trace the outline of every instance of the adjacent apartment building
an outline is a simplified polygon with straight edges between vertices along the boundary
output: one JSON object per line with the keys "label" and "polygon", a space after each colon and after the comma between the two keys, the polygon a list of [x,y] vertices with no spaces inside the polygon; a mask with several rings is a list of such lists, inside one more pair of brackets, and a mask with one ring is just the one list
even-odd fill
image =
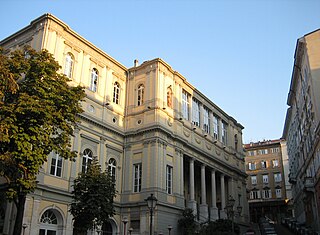
{"label": "adjacent apartment building", "polygon": [[[186,78],[161,59],[152,59],[139,65],[137,60],[132,68],[128,68],[123,65],[72,30],[69,26],[51,14],[46,14],[34,20],[26,27],[1,41],[0,45],[8,52],[18,49],[27,44],[38,50],[46,49],[53,54],[62,67],[61,72],[71,79],[70,85],[81,85],[85,87],[87,97],[82,105],[85,112],[81,114],[81,123],[75,128],[72,140],[72,148],[79,153],[75,162],[68,161],[53,153],[48,156],[48,160],[39,173],[37,190],[28,196],[25,208],[24,221],[24,235],[43,234],[72,235],[72,217],[68,210],[73,181],[80,171],[85,171],[93,156],[97,156],[103,169],[109,169],[116,181],[117,196],[115,199],[116,215],[102,226],[102,234],[124,234],[124,221],[128,221],[125,228],[133,228],[132,234],[149,234],[150,216],[145,199],[152,194],[159,200],[154,213],[153,228],[154,234],[165,233],[170,224],[173,228],[170,234],[180,234],[177,222],[184,208],[192,208],[199,222],[226,218],[225,207],[231,195],[236,201],[235,207],[242,206],[242,214],[235,216],[235,221],[244,226],[249,222],[249,214],[246,196],[246,178],[242,134],[243,126],[225,112],[188,82]],[[13,204],[1,200],[1,221],[0,234],[11,234],[15,209]]]}
{"label": "adjacent apartment building", "polygon": [[318,231],[320,230],[320,165],[320,108],[320,31],[319,29],[298,39],[295,52],[293,69],[290,87],[287,102],[288,108],[282,137],[286,139],[290,166],[290,173],[289,178],[292,185],[292,190],[294,201],[294,205],[295,217],[299,223],[309,226]]}
{"label": "adjacent apartment building", "polygon": [[266,140],[253,143],[253,142],[243,145],[246,152],[245,162],[246,164],[246,171],[248,175],[247,181],[248,203],[249,201],[250,218],[251,222],[259,222],[259,218],[266,216],[272,220],[279,221],[281,217],[287,217],[287,215],[291,213],[287,205],[290,199],[290,186],[285,176],[285,165],[288,163],[283,159],[287,158],[282,154],[286,154],[285,147],[286,145],[284,140],[278,139],[276,140]]}

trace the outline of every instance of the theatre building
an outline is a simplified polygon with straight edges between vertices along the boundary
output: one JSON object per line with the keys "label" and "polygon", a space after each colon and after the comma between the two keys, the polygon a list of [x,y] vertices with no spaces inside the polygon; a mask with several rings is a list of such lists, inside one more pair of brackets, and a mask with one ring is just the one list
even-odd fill
{"label": "theatre building", "polygon": [[[72,148],[79,154],[75,162],[66,160],[54,153],[49,154],[47,163],[40,169],[37,189],[28,195],[24,215],[24,234],[46,234],[69,235],[73,232],[72,217],[68,210],[71,199],[72,184],[79,172],[85,171],[93,156],[97,156],[103,170],[108,169],[115,178],[118,193],[114,201],[116,213],[102,228],[102,234],[124,234],[124,228],[133,228],[132,234],[149,234],[150,214],[145,199],[152,194],[158,199],[153,218],[153,234],[167,233],[168,224],[173,227],[171,234],[182,234],[177,225],[183,210],[188,207],[193,209],[199,223],[226,217],[225,207],[231,195],[235,200],[235,207],[242,206],[242,212],[233,219],[242,226],[247,226],[249,214],[246,196],[246,177],[242,136],[243,126],[225,112],[188,82],[186,78],[161,59],[157,58],[139,64],[136,59],[132,68],[126,67],[72,30],[69,26],[51,14],[46,14],[34,20],[26,27],[4,39],[0,43],[6,53],[28,45],[37,50],[47,49],[52,54],[62,67],[60,71],[71,79],[70,86],[81,85],[85,87],[86,98],[82,105],[84,111],[81,115],[81,122],[75,129],[72,137]],[[12,234],[15,209],[13,204],[1,200],[0,234]],[[124,227],[124,219],[129,220]]]}

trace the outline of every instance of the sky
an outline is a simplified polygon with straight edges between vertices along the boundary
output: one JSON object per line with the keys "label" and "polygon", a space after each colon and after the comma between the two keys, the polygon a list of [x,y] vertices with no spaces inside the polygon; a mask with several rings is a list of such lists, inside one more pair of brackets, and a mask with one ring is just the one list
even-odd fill
{"label": "sky", "polygon": [[141,62],[157,58],[161,58],[182,75],[194,86],[223,110],[244,126],[243,135],[244,143],[281,138],[287,109],[286,103],[291,79],[295,50],[297,39],[315,30],[320,28],[320,0],[176,0],[14,0],[1,0],[0,19],[0,41],[31,23],[31,21],[45,13],[51,13],[63,21],[80,35],[127,67],[132,67],[135,59]]}

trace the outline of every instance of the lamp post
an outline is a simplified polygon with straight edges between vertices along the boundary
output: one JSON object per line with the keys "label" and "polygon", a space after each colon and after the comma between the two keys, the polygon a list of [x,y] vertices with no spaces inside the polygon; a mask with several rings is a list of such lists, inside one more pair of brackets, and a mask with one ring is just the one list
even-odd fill
{"label": "lamp post", "polygon": [[22,226],[23,230],[23,235],[25,235],[25,229],[29,226],[25,223],[24,222]]}
{"label": "lamp post", "polygon": [[130,235],[132,234],[133,228],[131,227],[130,226],[129,230],[128,230]]}
{"label": "lamp post", "polygon": [[127,217],[123,217],[123,220],[122,221],[124,225],[124,230],[123,234],[126,235],[126,225],[128,221]]}
{"label": "lamp post", "polygon": [[146,202],[150,212],[150,235],[152,235],[152,226],[153,212],[156,206],[157,202],[157,198],[152,194],[146,199],[145,200]]}
{"label": "lamp post", "polygon": [[234,209],[235,200],[230,194],[228,201],[228,202],[225,209],[227,210],[227,214],[229,219],[231,218],[232,224],[232,234],[234,234],[234,217],[236,213],[240,216],[242,211],[242,206],[240,204],[240,197],[239,200],[239,204],[236,209],[238,210],[236,212]]}
{"label": "lamp post", "polygon": [[171,231],[173,227],[171,226],[173,225],[168,225],[168,229],[169,233],[167,234],[171,235]]}

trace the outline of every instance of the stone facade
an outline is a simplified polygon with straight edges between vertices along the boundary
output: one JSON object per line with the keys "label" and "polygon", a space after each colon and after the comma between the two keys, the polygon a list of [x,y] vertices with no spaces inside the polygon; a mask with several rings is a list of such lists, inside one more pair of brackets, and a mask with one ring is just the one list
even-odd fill
{"label": "stone facade", "polygon": [[287,145],[290,167],[290,172],[289,179],[293,186],[292,190],[294,201],[294,207],[295,217],[298,223],[308,226],[315,230],[320,230],[319,224],[320,224],[319,214],[320,204],[320,141],[319,137],[320,131],[319,127],[320,117],[320,30],[316,30],[298,39],[296,47],[292,77],[287,102],[289,106],[287,113],[283,134],[283,138],[287,139]]}
{"label": "stone facade", "polygon": [[246,171],[248,175],[247,182],[247,188],[249,195],[249,204],[251,221],[258,223],[260,217],[267,216],[269,219],[280,222],[280,218],[289,217],[290,213],[287,204],[291,198],[291,189],[286,176],[286,172],[285,168],[287,164],[286,159],[287,159],[286,152],[286,147],[285,140],[276,139],[278,140],[269,140],[246,144],[244,146],[246,153],[245,161],[246,163]]}
{"label": "stone facade", "polygon": [[[118,194],[115,199],[116,215],[102,227],[104,234],[122,234],[124,229],[123,219],[127,218],[126,230],[132,226],[134,234],[149,234],[149,211],[144,200],[152,193],[159,199],[154,215],[153,228],[154,234],[166,233],[168,225],[174,226],[170,234],[180,234],[177,222],[183,209],[187,207],[193,208],[199,222],[203,222],[227,217],[224,208],[230,194],[236,199],[236,204],[243,207],[242,214],[234,219],[244,227],[248,222],[249,214],[246,196],[246,178],[242,140],[242,126],[189,83],[181,74],[173,70],[162,58],[143,62],[140,66],[136,60],[134,67],[127,68],[70,29],[66,24],[50,14],[46,14],[31,22],[29,26],[1,41],[0,45],[8,52],[27,44],[38,50],[45,49],[52,53],[62,67],[61,71],[71,78],[70,85],[81,85],[85,87],[87,96],[83,104],[84,112],[72,138],[72,147],[79,155],[75,162],[64,160],[59,161],[59,157],[52,153],[38,175],[39,184],[36,191],[28,196],[24,219],[25,235],[41,233],[52,230],[57,234],[72,234],[72,217],[68,211],[73,180],[79,172],[85,169],[92,156],[97,156],[103,170],[109,169],[115,177]],[[12,204],[8,203],[2,207],[6,214],[2,234],[11,234],[14,211]],[[53,216],[58,223],[43,223],[44,219]]]}

